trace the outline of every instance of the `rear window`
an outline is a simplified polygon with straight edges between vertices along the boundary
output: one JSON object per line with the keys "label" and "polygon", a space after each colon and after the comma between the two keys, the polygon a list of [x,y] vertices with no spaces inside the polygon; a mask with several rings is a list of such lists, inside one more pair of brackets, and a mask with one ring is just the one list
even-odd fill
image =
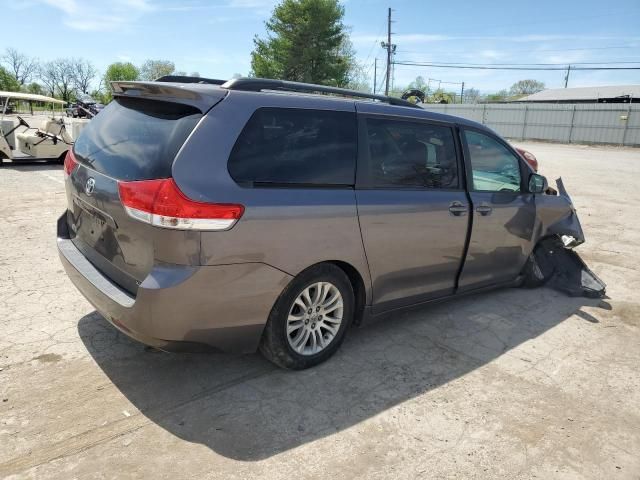
{"label": "rear window", "polygon": [[315,110],[279,108],[261,108],[255,112],[241,133],[231,153],[228,166],[230,174],[235,181],[246,186],[272,185],[277,186],[297,185],[326,186],[346,186],[355,184],[355,175],[357,128],[355,113]]}
{"label": "rear window", "polygon": [[128,98],[117,98],[102,110],[84,129],[75,143],[73,150],[79,162],[99,172],[121,180],[142,180],[170,177],[172,163],[177,153],[202,116],[198,110],[189,106],[165,102]]}

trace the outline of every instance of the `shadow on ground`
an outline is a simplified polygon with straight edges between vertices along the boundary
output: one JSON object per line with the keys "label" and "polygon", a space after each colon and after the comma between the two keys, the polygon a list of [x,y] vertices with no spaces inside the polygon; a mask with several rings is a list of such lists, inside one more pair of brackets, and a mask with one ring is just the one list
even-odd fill
{"label": "shadow on ground", "polygon": [[103,319],[95,312],[81,319],[78,327],[81,338],[95,360],[122,393],[147,417],[158,425],[182,439],[203,444],[220,454],[237,460],[254,461],[263,459],[350,427],[391,407],[427,392],[488,363],[519,345],[544,333],[575,313],[587,322],[598,321],[579,309],[583,306],[597,306],[601,301],[568,297],[549,289],[525,290],[509,289],[401,313],[351,331],[338,354],[321,366],[302,372],[282,371],[256,355],[236,356],[217,354],[168,354],[146,350],[141,346],[128,351],[129,356],[122,356],[122,350],[109,348],[115,335],[117,343],[128,342]]}
{"label": "shadow on ground", "polygon": [[63,169],[63,165],[56,160],[37,160],[27,159],[29,160],[10,161],[5,160],[0,168],[0,172],[3,169],[8,169],[20,172],[38,171],[43,172],[49,172],[58,171]]}

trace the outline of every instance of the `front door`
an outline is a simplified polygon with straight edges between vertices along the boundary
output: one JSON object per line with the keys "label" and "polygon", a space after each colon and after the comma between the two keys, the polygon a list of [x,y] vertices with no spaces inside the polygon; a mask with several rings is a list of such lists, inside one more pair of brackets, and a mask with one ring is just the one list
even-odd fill
{"label": "front door", "polygon": [[362,237],[372,278],[374,313],[452,294],[462,260],[469,219],[469,204],[461,182],[455,136],[451,126],[397,118],[370,115],[360,117],[360,147],[356,196]]}
{"label": "front door", "polygon": [[534,195],[527,192],[524,186],[523,177],[527,170],[519,156],[501,140],[491,134],[471,129],[465,129],[463,133],[465,152],[471,167],[468,181],[473,215],[470,241],[466,258],[459,282],[459,290],[463,291],[508,281],[515,279],[520,272],[530,252],[535,218],[535,208]]}

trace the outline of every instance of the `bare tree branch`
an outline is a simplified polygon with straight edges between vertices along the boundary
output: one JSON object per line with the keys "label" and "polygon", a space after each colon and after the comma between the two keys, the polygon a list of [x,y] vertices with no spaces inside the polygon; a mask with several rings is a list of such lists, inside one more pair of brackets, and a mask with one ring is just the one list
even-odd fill
{"label": "bare tree branch", "polygon": [[29,82],[37,72],[38,68],[38,61],[35,59],[25,55],[12,48],[7,48],[1,59],[9,68],[21,86]]}
{"label": "bare tree branch", "polygon": [[96,77],[97,71],[90,61],[82,59],[72,59],[69,61],[74,88],[82,93],[88,93],[91,81]]}
{"label": "bare tree branch", "polygon": [[73,90],[74,83],[73,68],[73,62],[71,59],[59,59],[43,64],[39,72],[39,76],[51,95],[59,95],[65,101],[70,101]]}

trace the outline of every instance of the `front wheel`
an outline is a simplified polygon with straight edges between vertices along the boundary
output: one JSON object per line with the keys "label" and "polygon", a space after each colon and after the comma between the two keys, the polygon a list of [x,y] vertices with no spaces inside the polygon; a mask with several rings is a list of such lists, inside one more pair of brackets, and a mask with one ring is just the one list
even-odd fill
{"label": "front wheel", "polygon": [[321,264],[305,270],[288,285],[276,302],[270,314],[260,345],[260,350],[266,358],[281,367],[298,370],[308,368],[326,360],[337,351],[354,316],[354,295],[352,286],[346,274],[336,266],[329,264]]}

